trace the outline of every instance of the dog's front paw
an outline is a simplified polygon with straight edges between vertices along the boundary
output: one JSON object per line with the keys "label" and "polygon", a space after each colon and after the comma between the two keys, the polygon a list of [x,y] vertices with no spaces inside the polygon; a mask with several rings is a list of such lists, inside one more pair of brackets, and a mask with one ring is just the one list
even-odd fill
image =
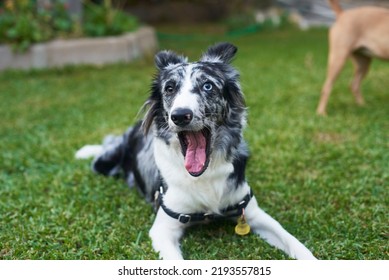
{"label": "dog's front paw", "polygon": [[182,254],[180,249],[180,245],[179,241],[182,234],[182,229],[180,223],[172,219],[165,214],[160,207],[156,219],[152,227],[149,232],[149,235],[152,241],[152,245],[155,251],[159,253],[160,258],[166,260],[183,260]]}
{"label": "dog's front paw", "polygon": [[181,253],[177,252],[159,252],[159,255],[161,259],[166,260],[183,260],[183,255],[182,257]]}
{"label": "dog's front paw", "polygon": [[317,260],[317,259],[308,249],[304,247],[299,249],[293,253],[295,259],[300,260]]}

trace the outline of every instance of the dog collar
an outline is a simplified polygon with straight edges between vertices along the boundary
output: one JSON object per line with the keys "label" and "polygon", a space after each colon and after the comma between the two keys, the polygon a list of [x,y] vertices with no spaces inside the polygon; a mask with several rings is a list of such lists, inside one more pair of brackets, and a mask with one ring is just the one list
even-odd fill
{"label": "dog collar", "polygon": [[160,186],[160,190],[157,196],[156,200],[158,201],[159,205],[164,211],[167,215],[175,219],[184,224],[191,222],[199,222],[207,220],[212,220],[226,218],[242,216],[246,207],[253,196],[253,193],[251,187],[249,193],[238,203],[234,205],[228,207],[222,210],[221,214],[207,213],[192,213],[188,214],[180,213],[175,212],[168,208],[163,202],[164,190],[163,186]]}

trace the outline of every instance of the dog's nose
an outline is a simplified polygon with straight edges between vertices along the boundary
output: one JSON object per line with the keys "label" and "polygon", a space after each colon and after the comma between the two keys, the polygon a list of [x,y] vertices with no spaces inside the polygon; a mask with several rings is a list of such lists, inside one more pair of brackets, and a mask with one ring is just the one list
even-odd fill
{"label": "dog's nose", "polygon": [[175,125],[182,127],[185,126],[189,124],[193,118],[193,113],[190,109],[184,108],[176,108],[171,114],[171,119]]}

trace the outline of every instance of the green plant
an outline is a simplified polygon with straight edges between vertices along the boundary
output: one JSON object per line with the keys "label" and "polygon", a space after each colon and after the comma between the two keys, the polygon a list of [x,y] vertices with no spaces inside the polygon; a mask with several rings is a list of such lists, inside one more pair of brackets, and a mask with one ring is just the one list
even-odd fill
{"label": "green plant", "polygon": [[71,16],[67,9],[68,9],[65,0],[55,0],[52,5],[42,8],[37,10],[37,18],[41,21],[47,26],[51,26],[52,31],[56,35],[63,33],[72,33],[74,29],[74,26],[77,20]]}
{"label": "green plant", "polygon": [[125,13],[117,9],[114,9],[110,1],[105,1],[103,5],[96,5],[91,3],[87,3],[85,7],[85,13],[84,32],[87,36],[98,37],[105,36],[122,34],[122,33],[134,30],[138,26],[138,22],[136,18]]}
{"label": "green plant", "polygon": [[52,0],[50,5],[47,5],[37,8],[35,1],[29,0],[18,0],[12,1],[8,0],[0,8],[0,43],[4,43],[11,44],[15,51],[22,52],[26,50],[34,43],[47,41],[59,37],[71,37],[90,36],[94,37],[116,35],[136,29],[138,26],[138,22],[136,18],[119,10],[113,8],[111,1],[106,0],[103,5],[97,5],[87,1],[84,3],[85,7],[85,15],[82,21],[70,15],[66,1],[62,0]]}
{"label": "green plant", "polygon": [[33,11],[31,2],[18,0],[14,2],[7,1],[6,4],[5,10],[1,12],[0,19],[0,42],[10,43],[13,44],[15,49],[19,51],[22,51],[26,49],[33,43],[47,40],[49,37],[45,30],[46,30],[39,20],[35,15]]}

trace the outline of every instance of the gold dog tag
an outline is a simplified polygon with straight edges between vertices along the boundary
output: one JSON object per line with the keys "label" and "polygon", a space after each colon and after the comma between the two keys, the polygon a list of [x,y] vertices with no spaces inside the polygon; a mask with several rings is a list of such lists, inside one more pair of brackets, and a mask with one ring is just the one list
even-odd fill
{"label": "gold dog tag", "polygon": [[244,215],[243,215],[237,219],[237,225],[235,227],[235,233],[239,235],[247,235],[250,231],[250,227],[246,222]]}

